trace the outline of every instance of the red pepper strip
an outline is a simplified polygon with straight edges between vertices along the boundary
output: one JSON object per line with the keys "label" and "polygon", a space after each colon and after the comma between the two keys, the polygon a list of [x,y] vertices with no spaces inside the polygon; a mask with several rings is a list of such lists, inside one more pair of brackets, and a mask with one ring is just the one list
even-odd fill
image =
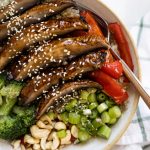
{"label": "red pepper strip", "polygon": [[91,78],[103,86],[104,91],[110,96],[112,97],[114,101],[118,104],[123,104],[124,102],[125,101],[126,101],[128,97],[128,93],[127,92],[123,87],[121,84],[120,84],[114,79],[102,71],[101,70],[97,70],[97,71],[92,72],[90,75]]}
{"label": "red pepper strip", "polygon": [[123,74],[123,68],[121,63],[117,60],[118,61],[115,61],[111,63],[105,62],[102,67],[101,70],[106,73],[112,77],[116,79],[119,79]]}
{"label": "red pepper strip", "polygon": [[134,67],[130,53],[130,51],[129,46],[124,34],[122,29],[120,25],[117,23],[110,23],[109,26],[109,28],[113,35],[118,45],[118,47],[121,57],[127,64],[130,68],[132,71],[134,68]]}

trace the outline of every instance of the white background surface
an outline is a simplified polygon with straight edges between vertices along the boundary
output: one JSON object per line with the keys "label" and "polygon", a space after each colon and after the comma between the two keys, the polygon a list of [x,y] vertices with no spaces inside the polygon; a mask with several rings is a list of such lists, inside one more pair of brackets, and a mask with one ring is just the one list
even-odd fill
{"label": "white background surface", "polygon": [[128,28],[129,29],[131,29],[132,26],[135,25],[136,22],[144,15],[149,11],[150,11],[150,0],[100,0],[108,6],[118,15]]}

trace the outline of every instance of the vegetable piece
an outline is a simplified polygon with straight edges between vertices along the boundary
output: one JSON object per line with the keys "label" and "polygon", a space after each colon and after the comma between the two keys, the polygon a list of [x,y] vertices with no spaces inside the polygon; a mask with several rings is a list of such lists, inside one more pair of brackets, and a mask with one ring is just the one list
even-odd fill
{"label": "vegetable piece", "polygon": [[101,70],[112,77],[116,79],[119,79],[123,74],[123,68],[121,63],[117,60],[115,61],[110,63],[106,62],[104,63],[101,69]]}
{"label": "vegetable piece", "polygon": [[58,131],[57,134],[58,138],[62,139],[62,138],[66,137],[67,133],[66,134],[66,130],[60,130],[62,131]]}
{"label": "vegetable piece", "polygon": [[110,118],[109,124],[114,124],[118,121],[117,120],[116,118]]}
{"label": "vegetable piece", "polygon": [[97,118],[93,120],[92,123],[95,128],[98,128],[104,125],[101,119],[102,118]]}
{"label": "vegetable piece", "polygon": [[15,116],[15,114],[11,114],[11,116],[7,115],[9,116],[0,116],[0,138],[7,140],[12,140],[18,138],[23,135],[27,133],[29,127],[35,123],[35,111],[36,111],[35,107],[25,107],[27,108],[17,107],[16,109],[16,107],[13,109],[16,114]]}
{"label": "vegetable piece", "polygon": [[71,111],[77,104],[78,100],[77,102],[77,99],[72,99],[74,100],[70,100],[72,101],[68,103],[65,107],[65,108],[67,111]]}
{"label": "vegetable piece", "polygon": [[84,111],[83,109],[83,114],[86,116],[88,116],[92,114],[91,110],[89,109],[85,109]]}
{"label": "vegetable piece", "polygon": [[89,116],[92,120],[93,119],[97,118],[98,114],[98,111],[96,110],[92,110],[92,114]]}
{"label": "vegetable piece", "polygon": [[12,109],[15,104],[17,100],[16,98],[10,98],[4,97],[3,100],[3,102],[1,106],[0,107],[0,116],[8,115]]}
{"label": "vegetable piece", "polygon": [[47,114],[51,120],[55,120],[57,116],[56,115],[54,112],[48,112]]}
{"label": "vegetable piece", "polygon": [[61,120],[65,123],[68,123],[69,118],[68,120],[69,115],[68,112],[64,112],[60,114],[60,116]]}
{"label": "vegetable piece", "polygon": [[74,124],[79,124],[80,123],[80,119],[81,117],[79,114],[71,112],[70,114],[69,112],[69,123]]}
{"label": "vegetable piece", "polygon": [[13,98],[11,99],[18,97],[20,93],[22,88],[23,88],[23,83],[15,81],[11,81],[8,85],[5,86],[0,90],[0,94],[3,96],[5,96],[9,98]]}
{"label": "vegetable piece", "polygon": [[0,89],[4,86],[6,79],[6,75],[4,74],[0,74]]}
{"label": "vegetable piece", "polygon": [[94,18],[94,17],[91,12],[86,10],[87,11],[83,11],[79,14],[83,17],[84,17],[85,21],[88,23],[89,27],[88,34],[92,35],[92,34],[101,36],[103,40],[104,38],[105,40],[105,38],[97,22]]}
{"label": "vegetable piece", "polygon": [[95,88],[89,88],[86,90],[90,93],[96,93],[97,89]]}
{"label": "vegetable piece", "polygon": [[110,23],[109,26],[109,28],[115,39],[118,45],[118,47],[121,57],[127,64],[130,68],[132,71],[134,67],[132,60],[130,52],[130,49],[127,41],[124,34],[122,29],[120,25],[117,23]]}
{"label": "vegetable piece", "polygon": [[86,116],[82,116],[81,119],[81,125],[85,127],[87,122],[88,122],[88,118]]}
{"label": "vegetable piece", "polygon": [[128,94],[126,90],[125,90],[121,84],[120,84],[115,80],[111,77],[102,71],[100,70],[98,70],[91,73],[91,78],[96,81],[103,86],[104,91],[110,96],[112,97],[114,101],[118,104],[123,104],[125,100],[126,101],[128,97]]}
{"label": "vegetable piece", "polygon": [[94,109],[98,106],[98,103],[97,102],[93,102],[89,105],[89,109],[93,110]]}
{"label": "vegetable piece", "polygon": [[91,136],[90,136],[88,132],[84,131],[82,131],[80,130],[78,134],[78,137],[81,142],[85,142],[90,139]]}
{"label": "vegetable piece", "polygon": [[97,133],[98,135],[99,136],[103,138],[108,139],[109,138],[111,133],[111,129],[106,125],[102,125],[104,126],[100,127]]}
{"label": "vegetable piece", "polygon": [[105,104],[104,102],[100,104],[97,108],[98,112],[101,113],[108,109],[108,105],[107,107],[106,102]]}
{"label": "vegetable piece", "polygon": [[0,97],[0,107],[3,103],[3,100],[1,94]]}
{"label": "vegetable piece", "polygon": [[81,90],[80,94],[81,102],[83,100],[87,100],[87,99],[89,95],[89,93],[85,90]]}
{"label": "vegetable piece", "polygon": [[97,96],[97,100],[101,102],[105,101],[107,98],[106,94],[102,93],[99,93]]}
{"label": "vegetable piece", "polygon": [[89,103],[96,102],[96,94],[94,93],[90,93],[88,97],[88,101],[91,102]]}
{"label": "vegetable piece", "polygon": [[112,106],[114,107],[110,108],[108,112],[110,117],[113,118],[119,118],[121,115],[121,111],[119,107],[117,106]]}
{"label": "vegetable piece", "polygon": [[107,113],[106,111],[102,113],[101,118],[103,123],[109,123],[110,121],[110,117],[108,113],[108,111]]}
{"label": "vegetable piece", "polygon": [[116,103],[112,100],[109,100],[109,99],[105,101],[106,104],[109,108],[114,106],[115,104]]}

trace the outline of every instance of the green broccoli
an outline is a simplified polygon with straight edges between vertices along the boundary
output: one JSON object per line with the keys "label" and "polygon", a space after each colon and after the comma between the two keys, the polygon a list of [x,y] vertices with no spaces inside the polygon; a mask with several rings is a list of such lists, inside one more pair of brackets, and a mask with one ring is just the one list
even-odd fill
{"label": "green broccoli", "polygon": [[11,140],[16,139],[25,134],[28,132],[29,127],[35,123],[35,107],[23,107],[15,106],[12,111],[11,115],[4,116],[0,116],[0,138],[7,140]]}

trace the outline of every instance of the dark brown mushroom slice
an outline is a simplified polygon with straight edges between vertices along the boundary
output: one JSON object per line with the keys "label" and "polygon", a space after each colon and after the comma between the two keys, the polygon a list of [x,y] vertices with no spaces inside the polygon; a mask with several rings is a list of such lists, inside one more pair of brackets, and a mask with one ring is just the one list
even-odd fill
{"label": "dark brown mushroom slice", "polygon": [[30,8],[35,5],[39,3],[39,0],[13,0],[12,2],[7,5],[2,7],[0,10],[0,23],[2,23],[8,20],[12,17],[25,11],[25,10]]}
{"label": "dark brown mushroom slice", "polygon": [[55,20],[57,19],[46,21],[48,22],[44,22],[37,24],[31,25],[31,26],[25,29],[19,33],[15,34],[7,43],[3,48],[1,53],[0,54],[0,70],[2,70],[8,63],[11,60],[22,53],[23,50],[30,47],[30,46],[35,44],[44,40],[50,40],[59,36],[62,35],[69,33],[76,30],[88,29],[88,25],[80,19],[78,18],[70,19],[66,18],[68,19],[61,19]]}
{"label": "dark brown mushroom slice", "polygon": [[60,83],[60,80],[65,80],[63,81],[72,80],[81,74],[84,74],[90,71],[92,71],[101,68],[101,67],[104,61],[105,62],[107,54],[105,50],[104,51],[100,50],[102,51],[93,52],[73,61],[68,65],[64,68],[62,67],[51,69],[47,69],[49,70],[42,72],[44,73],[39,74],[28,81],[26,85],[22,90],[20,96],[21,104],[23,105],[27,105],[34,101],[38,97],[43,93],[47,92],[50,87],[52,87],[52,86]]}
{"label": "dark brown mushroom slice", "polygon": [[38,107],[37,114],[37,119],[38,119],[47,111],[51,109],[54,109],[52,110],[57,111],[58,107],[61,107],[65,101],[61,102],[59,101],[60,99],[61,98],[67,94],[69,94],[73,92],[74,91],[84,88],[91,88],[91,87],[93,88],[102,89],[101,85],[95,82],[88,80],[84,80],[86,81],[80,81],[70,82],[63,85],[57,89],[53,92],[53,90],[50,90],[46,97],[42,99],[41,99],[40,103]]}
{"label": "dark brown mushroom slice", "polygon": [[31,24],[35,24],[41,22],[45,20],[51,16],[55,15],[59,13],[69,7],[73,6],[74,4],[75,3],[71,0],[56,0],[49,3],[45,3],[38,5],[34,7],[29,10],[28,10],[23,14],[9,21],[4,24],[0,25],[0,40],[2,40],[6,38],[12,34],[17,32],[25,27],[27,27],[31,25]]}
{"label": "dark brown mushroom slice", "polygon": [[89,52],[98,48],[102,48],[106,49],[108,48],[108,44],[103,40],[102,40],[100,36],[88,35],[89,36],[85,36],[70,38],[66,38],[49,42],[39,47],[29,59],[29,61],[24,65],[23,66],[20,71],[16,78],[16,80],[20,80],[24,79],[28,76],[30,76],[43,69],[49,66],[49,67],[60,66],[65,62],[74,58],[78,56]]}

